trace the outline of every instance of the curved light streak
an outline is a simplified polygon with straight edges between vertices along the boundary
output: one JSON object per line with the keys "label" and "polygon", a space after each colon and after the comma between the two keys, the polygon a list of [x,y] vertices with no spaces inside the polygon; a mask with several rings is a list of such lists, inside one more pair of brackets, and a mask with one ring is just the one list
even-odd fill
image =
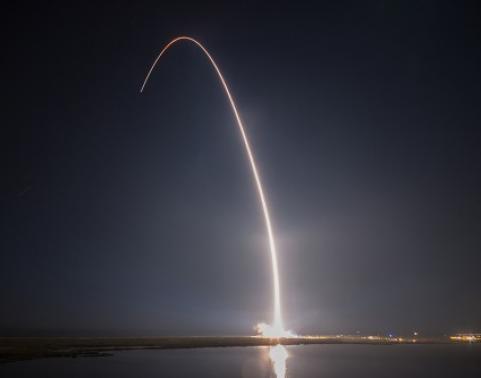
{"label": "curved light streak", "polygon": [[209,60],[215,70],[229,100],[230,105],[235,117],[248,157],[254,178],[264,217],[268,238],[271,258],[273,279],[274,297],[274,315],[273,324],[269,326],[271,335],[270,333],[269,337],[288,337],[290,334],[284,330],[283,322],[281,312],[281,306],[279,276],[277,253],[275,243],[269,212],[260,177],[256,165],[255,159],[239,113],[232,95],[226,82],[218,66],[213,58],[206,48],[198,41],[188,36],[179,36],[170,41],[160,52],[150,68],[142,85],[140,92],[142,93],[151,75],[159,60],[170,47],[180,41],[188,41],[193,43],[202,50]]}

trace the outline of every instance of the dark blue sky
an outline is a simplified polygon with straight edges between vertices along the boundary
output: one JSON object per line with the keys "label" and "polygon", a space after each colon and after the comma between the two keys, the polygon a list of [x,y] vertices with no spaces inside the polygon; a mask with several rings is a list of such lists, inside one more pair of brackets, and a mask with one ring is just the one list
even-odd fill
{"label": "dark blue sky", "polygon": [[266,189],[279,246],[285,324],[299,333],[370,332],[447,332],[480,330],[481,172],[481,56],[480,9],[475,2],[391,2],[375,1],[316,5],[224,3],[170,6],[158,3],[64,4],[8,6],[4,9],[2,76],[3,99],[2,126],[3,179],[1,200],[0,327],[1,334],[250,334],[255,322],[271,320],[271,272],[263,222],[249,168],[232,114],[214,73],[205,57],[190,44],[176,46],[161,60],[144,95],[138,94],[143,77],[160,48],[174,36],[187,33],[203,42],[216,58],[235,96],[255,152]]}

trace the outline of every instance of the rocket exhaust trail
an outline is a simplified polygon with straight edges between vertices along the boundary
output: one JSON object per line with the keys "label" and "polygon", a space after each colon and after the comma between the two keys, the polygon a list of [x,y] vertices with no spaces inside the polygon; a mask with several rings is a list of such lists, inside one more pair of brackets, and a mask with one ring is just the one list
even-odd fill
{"label": "rocket exhaust trail", "polygon": [[209,52],[202,44],[193,38],[186,36],[179,36],[170,41],[160,52],[150,68],[142,85],[140,92],[142,93],[151,75],[159,60],[170,47],[180,41],[187,41],[192,43],[199,47],[209,60],[215,70],[227,96],[238,126],[250,164],[260,201],[265,223],[269,244],[272,267],[274,295],[274,317],[272,325],[260,325],[259,329],[263,331],[266,336],[275,337],[286,337],[292,335],[284,329],[281,310],[280,288],[277,255],[270,217],[261,181],[256,165],[255,159],[241,119],[235,103],[228,86],[218,66]]}

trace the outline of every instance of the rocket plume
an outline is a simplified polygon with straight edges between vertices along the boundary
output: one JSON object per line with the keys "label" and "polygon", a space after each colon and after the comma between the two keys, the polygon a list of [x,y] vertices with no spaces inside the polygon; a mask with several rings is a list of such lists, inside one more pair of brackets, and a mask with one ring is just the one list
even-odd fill
{"label": "rocket plume", "polygon": [[227,97],[236,120],[250,164],[258,194],[264,218],[268,238],[272,268],[274,294],[273,309],[274,316],[272,325],[268,325],[262,324],[258,326],[258,331],[265,332],[265,336],[272,337],[288,337],[292,334],[284,330],[284,327],[281,312],[281,306],[279,276],[277,255],[274,237],[266,199],[264,193],[260,177],[256,165],[255,159],[246,133],[240,116],[235,103],[228,86],[218,66],[209,52],[200,42],[188,36],[180,36],[170,41],[160,52],[150,68],[142,85],[140,92],[142,93],[151,75],[159,60],[170,47],[180,41],[187,41],[192,43],[202,50],[202,52],[206,55],[217,74]]}

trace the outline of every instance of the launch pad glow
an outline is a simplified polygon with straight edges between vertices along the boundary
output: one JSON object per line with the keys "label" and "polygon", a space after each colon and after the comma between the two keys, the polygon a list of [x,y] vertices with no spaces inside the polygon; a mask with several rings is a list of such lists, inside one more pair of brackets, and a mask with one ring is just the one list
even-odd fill
{"label": "launch pad glow", "polygon": [[178,42],[183,41],[191,42],[202,50],[209,60],[216,72],[226,94],[237,123],[250,164],[258,194],[264,218],[268,238],[272,268],[274,296],[273,307],[273,321],[271,325],[261,323],[256,327],[258,331],[265,336],[270,337],[291,337],[292,333],[284,329],[283,321],[281,311],[281,301],[277,252],[268,207],[259,173],[258,172],[254,156],[240,116],[235,103],[228,86],[218,66],[213,58],[206,48],[199,42],[193,38],[186,36],[179,36],[170,41],[160,52],[150,68],[141,87],[142,93],[151,75],[159,60],[170,47]]}

